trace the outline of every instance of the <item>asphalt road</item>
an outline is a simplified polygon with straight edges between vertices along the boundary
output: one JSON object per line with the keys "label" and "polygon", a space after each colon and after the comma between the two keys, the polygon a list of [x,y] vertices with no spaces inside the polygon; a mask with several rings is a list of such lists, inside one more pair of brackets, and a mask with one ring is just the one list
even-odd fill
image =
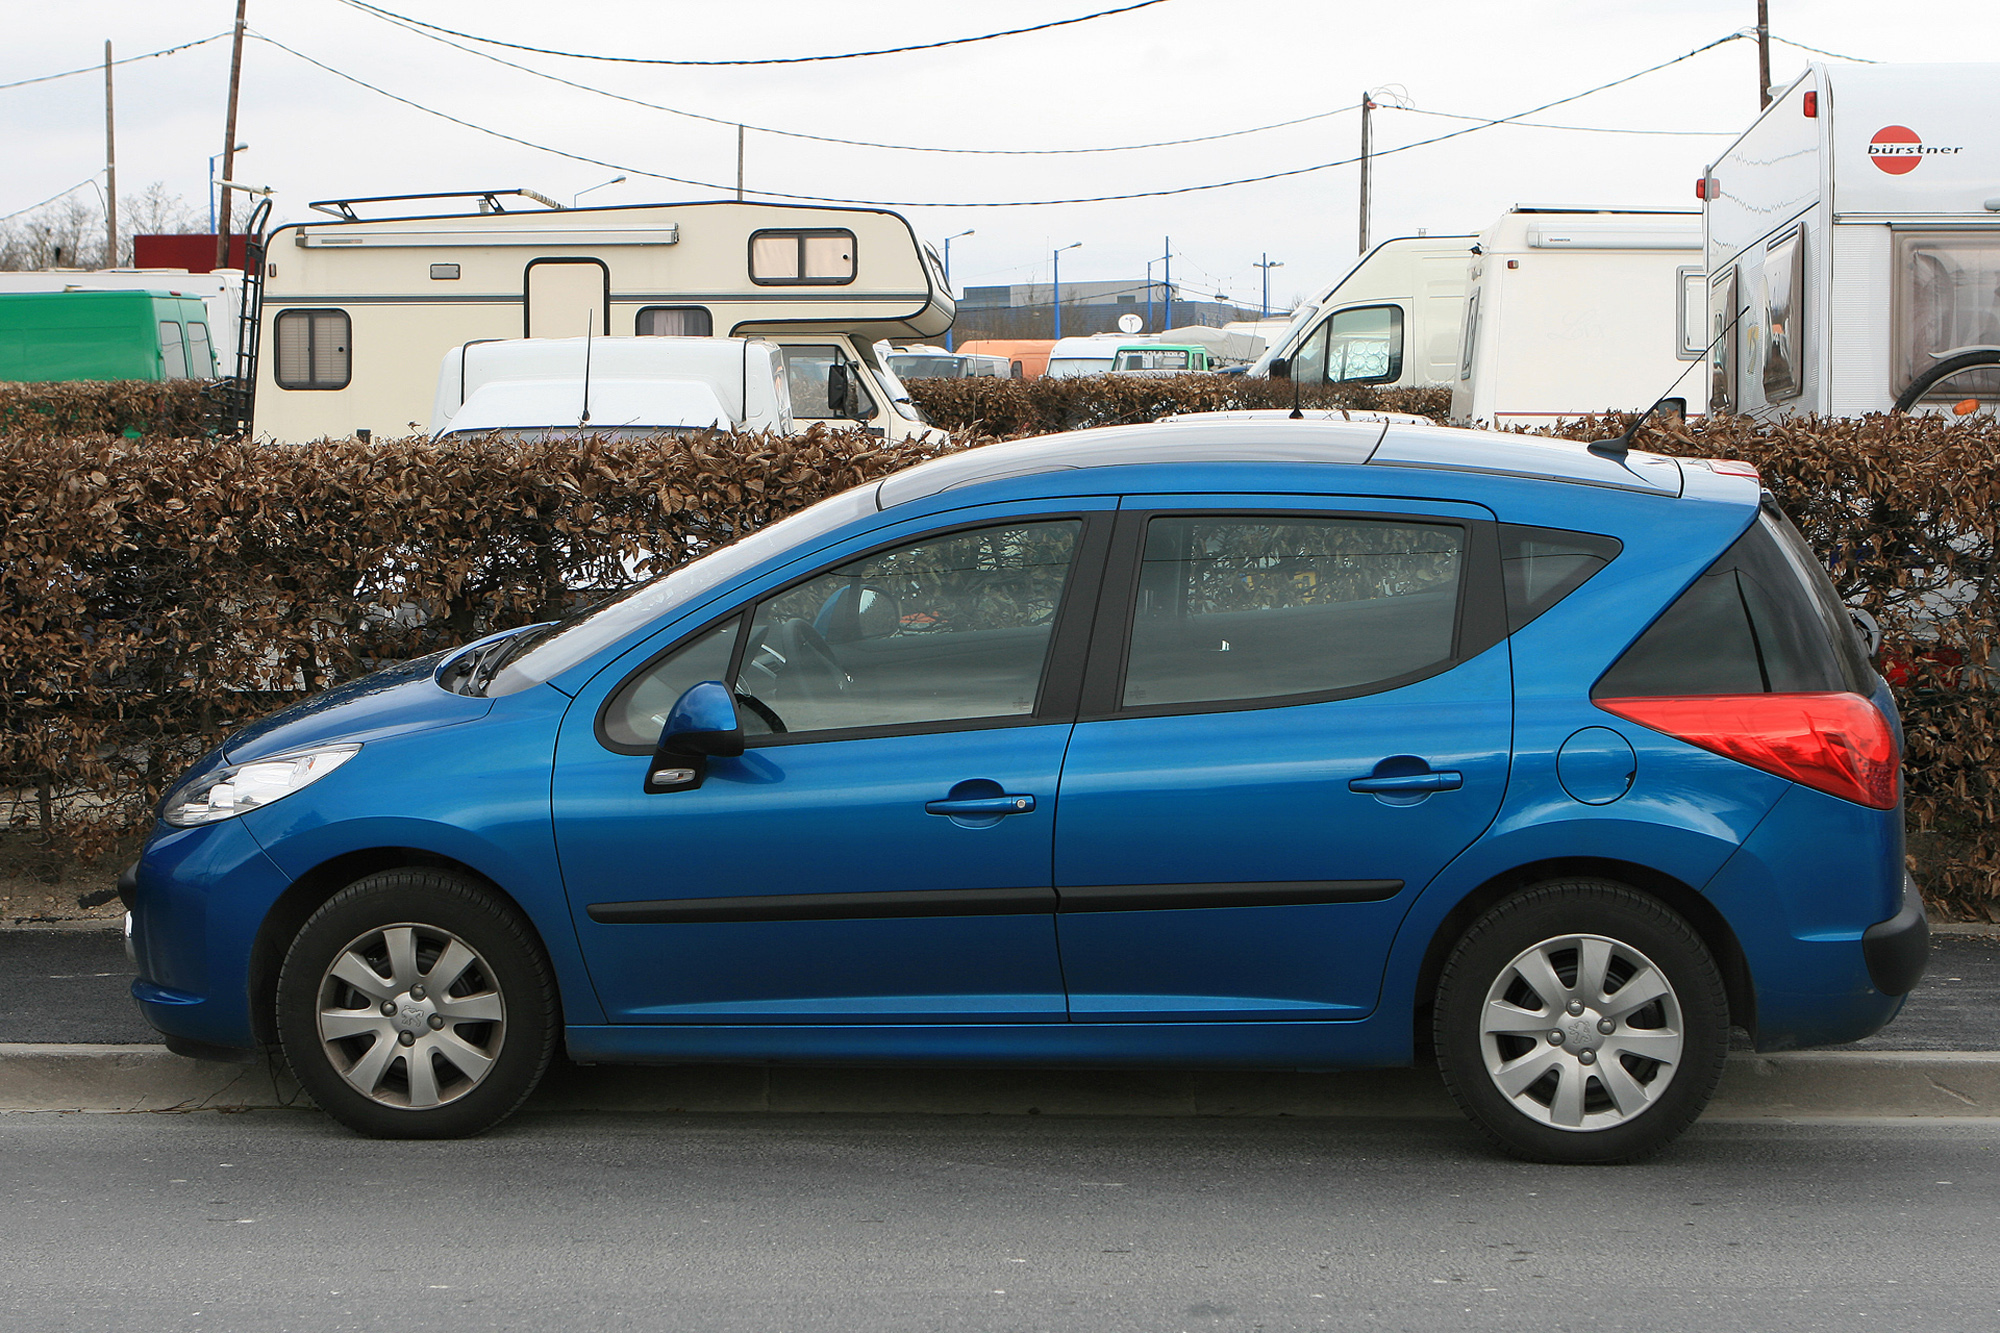
{"label": "asphalt road", "polygon": [[[0,1042],[132,1043],[158,1040],[138,1014],[128,992],[134,973],[124,954],[121,934],[114,930],[80,931],[0,931]],[[1925,978],[1900,1015],[1884,1031],[1853,1049],[1914,1050],[2000,1050],[2000,937],[1952,935],[1935,937],[1930,965]]]}
{"label": "asphalt road", "polygon": [[0,1114],[1,1330],[610,1330],[793,1331],[1083,1330],[1098,1333],[1265,1329],[1564,1330],[1966,1330],[2000,1325],[1992,1225],[2000,1210],[2000,1121],[1699,1124],[1661,1160],[1634,1168],[1548,1168],[1501,1159],[1453,1120],[1121,1120],[1069,1118],[527,1115],[482,1140],[434,1145],[355,1139],[322,1117],[278,1111],[227,1116]]}

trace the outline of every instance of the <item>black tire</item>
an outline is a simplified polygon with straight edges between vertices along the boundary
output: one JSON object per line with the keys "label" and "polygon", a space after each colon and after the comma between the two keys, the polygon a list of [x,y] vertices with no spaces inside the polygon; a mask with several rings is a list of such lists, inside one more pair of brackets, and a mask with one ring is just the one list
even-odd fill
{"label": "black tire", "polygon": [[1727,1054],[1729,1015],[1721,974],[1707,948],[1687,922],[1655,898],[1615,882],[1580,879],[1543,884],[1502,901],[1479,918],[1455,945],[1440,975],[1433,1018],[1436,1059],[1449,1092],[1473,1123],[1504,1151],[1530,1161],[1576,1164],[1625,1163],[1649,1157],[1677,1138],[1700,1115],[1720,1080]]}
{"label": "black tire", "polygon": [[1943,359],[1915,379],[1895,402],[1894,411],[1906,413],[1913,410],[1932,389],[1947,378],[1969,369],[2000,366],[2000,351],[1974,351]]}
{"label": "black tire", "polygon": [[289,947],[277,987],[276,1018],[281,1047],[297,1080],[321,1108],[357,1132],[380,1138],[454,1138],[482,1133],[513,1113],[537,1086],[551,1058],[559,1028],[558,1004],[549,966],[535,935],[519,914],[476,880],[444,870],[410,867],[373,873],[337,893],[307,920]]}

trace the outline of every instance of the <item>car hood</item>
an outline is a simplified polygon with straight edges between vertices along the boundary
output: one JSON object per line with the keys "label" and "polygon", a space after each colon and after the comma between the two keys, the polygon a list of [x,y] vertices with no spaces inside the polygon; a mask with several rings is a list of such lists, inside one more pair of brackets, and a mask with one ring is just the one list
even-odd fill
{"label": "car hood", "polygon": [[436,668],[461,649],[453,649],[391,666],[299,701],[245,727],[225,740],[221,751],[228,762],[238,763],[332,741],[364,741],[467,722],[487,714],[492,705],[491,699],[453,694],[435,682]]}

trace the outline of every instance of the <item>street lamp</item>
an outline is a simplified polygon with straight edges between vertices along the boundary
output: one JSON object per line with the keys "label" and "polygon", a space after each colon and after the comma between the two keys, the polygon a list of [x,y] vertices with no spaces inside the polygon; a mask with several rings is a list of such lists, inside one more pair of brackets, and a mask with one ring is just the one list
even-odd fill
{"label": "street lamp", "polygon": [[1055,339],[1059,340],[1063,337],[1060,296],[1059,255],[1067,249],[1079,248],[1083,243],[1079,242],[1056,248],[1052,253],[1053,332]]}
{"label": "street lamp", "polygon": [[[943,243],[943,274],[947,295],[951,295],[950,278],[950,247],[953,240],[975,234],[974,228],[944,238]],[[954,350],[954,329],[946,329],[946,351]]]}
{"label": "street lamp", "polygon": [[1272,268],[1284,266],[1282,261],[1269,261],[1267,251],[1262,257],[1262,261],[1254,265],[1263,270],[1263,290],[1260,317],[1269,318],[1269,272]]}
{"label": "street lamp", "polygon": [[621,175],[573,194],[571,207],[575,208],[582,194],[587,193],[626,181],[628,179],[626,175]]}
{"label": "street lamp", "polygon": [[[224,154],[216,154],[208,157],[209,201],[209,231],[212,236],[216,230],[216,211],[215,164]],[[239,143],[234,146],[233,152],[247,151],[248,143]]]}

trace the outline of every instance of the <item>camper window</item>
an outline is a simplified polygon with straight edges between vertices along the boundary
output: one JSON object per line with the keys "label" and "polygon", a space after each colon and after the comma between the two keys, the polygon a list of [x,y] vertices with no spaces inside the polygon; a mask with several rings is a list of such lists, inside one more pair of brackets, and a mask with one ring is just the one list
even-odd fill
{"label": "camper window", "polygon": [[345,388],[351,379],[350,320],[346,312],[338,310],[286,310],[276,316],[274,329],[276,342],[275,380],[280,388],[291,390],[335,390]]}
{"label": "camper window", "polygon": [[764,230],[751,234],[749,259],[751,280],[761,285],[838,285],[852,282],[856,274],[856,247],[853,233],[843,229],[819,230]]}
{"label": "camper window", "polygon": [[[1892,387],[1899,395],[1915,378],[1938,363],[1937,354],[1968,346],[2000,346],[2000,235],[1960,232],[1896,233],[1895,339]],[[2000,396],[2000,369],[1955,377],[1936,392],[1957,399]]]}
{"label": "camper window", "polygon": [[1737,326],[1740,315],[1737,300],[1737,269],[1732,266],[1726,274],[1715,280],[1710,293],[1710,412],[1728,414],[1736,411],[1736,381],[1737,347],[1741,334]]}
{"label": "camper window", "polygon": [[1479,316],[1480,310],[1479,291],[1475,288],[1469,298],[1464,324],[1461,358],[1460,381],[1471,380],[1479,330]]}
{"label": "camper window", "polygon": [[[783,351],[794,417],[804,419],[831,419],[835,415],[829,406],[827,389],[830,367],[836,363],[847,364],[848,360],[837,346],[829,345],[784,346]],[[878,410],[868,390],[865,376],[850,374],[847,380],[852,403],[844,417],[873,420]]]}
{"label": "camper window", "polygon": [[163,366],[162,374],[165,379],[183,379],[189,376],[180,323],[173,321],[160,321],[158,327]]}
{"label": "camper window", "polygon": [[683,336],[706,337],[713,335],[712,313],[706,307],[692,306],[649,306],[638,311],[635,322],[635,334],[642,336]]}
{"label": "camper window", "polygon": [[1804,337],[1805,326],[1803,308],[1804,253],[1802,229],[1795,229],[1766,247],[1764,266],[1767,340],[1761,383],[1767,400],[1774,401],[1795,397],[1803,393]]}

